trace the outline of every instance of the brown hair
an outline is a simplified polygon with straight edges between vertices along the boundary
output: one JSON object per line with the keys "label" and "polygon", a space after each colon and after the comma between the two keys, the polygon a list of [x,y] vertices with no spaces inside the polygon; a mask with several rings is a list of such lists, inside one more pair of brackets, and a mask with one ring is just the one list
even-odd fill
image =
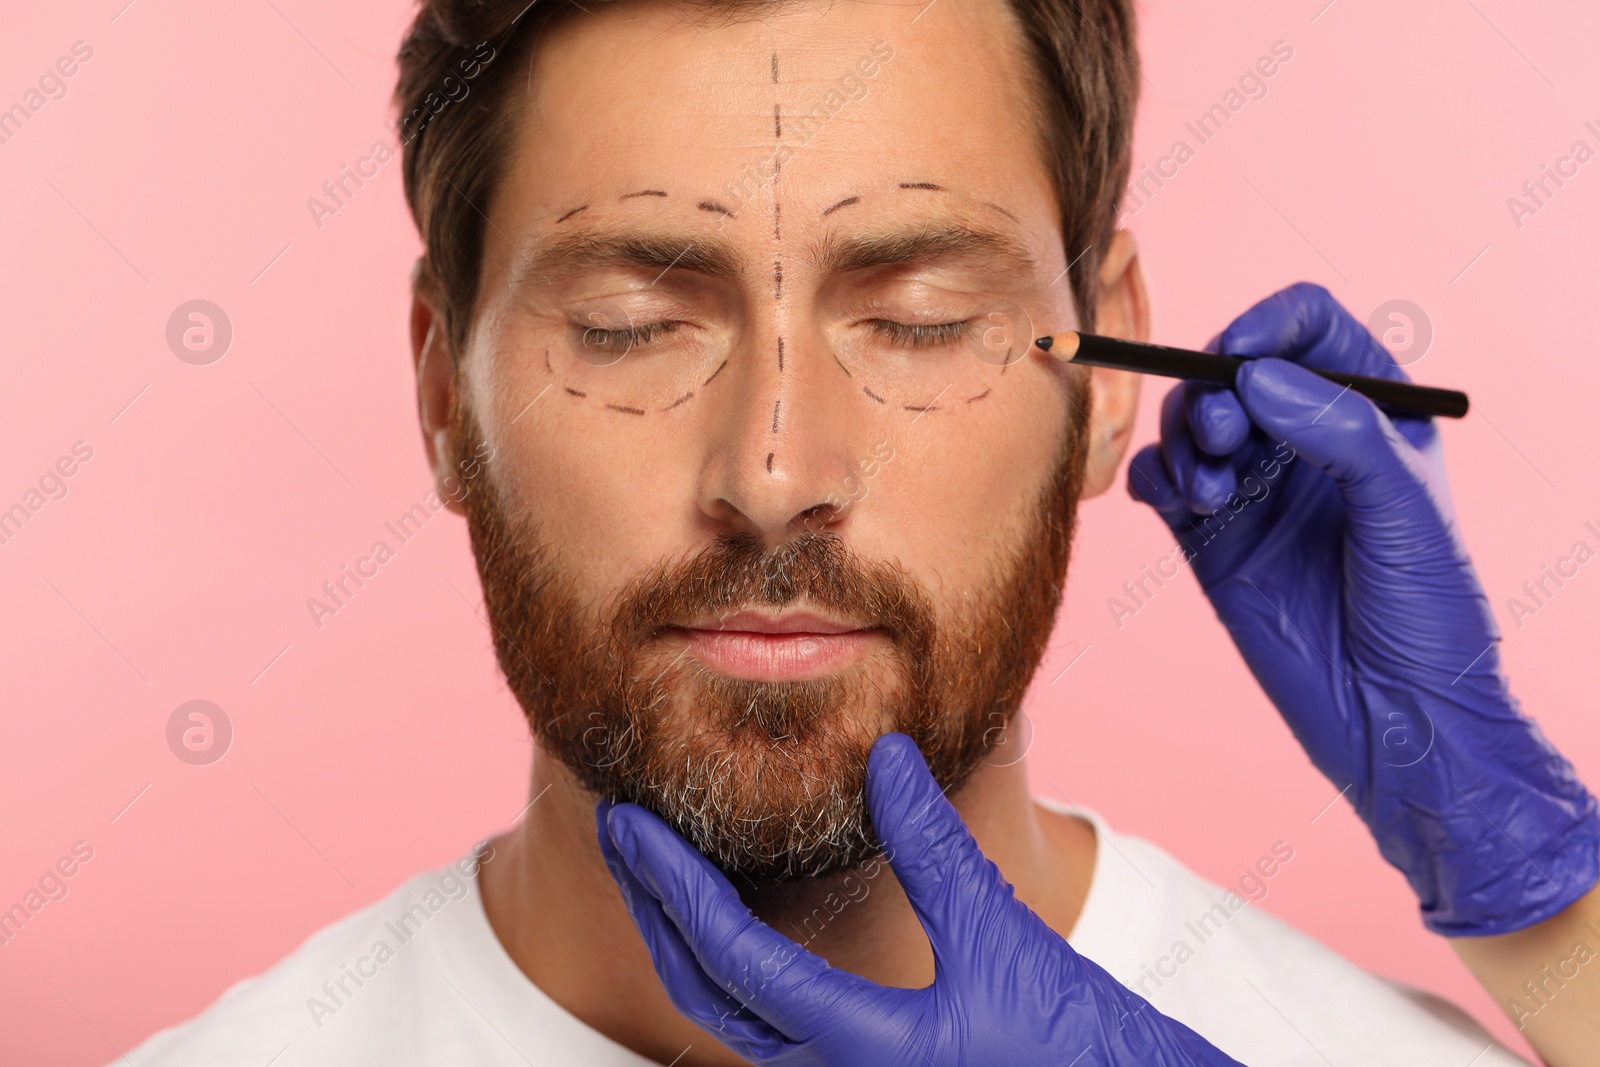
{"label": "brown hair", "polygon": [[[584,9],[571,0],[420,0],[420,8],[398,54],[399,75],[394,98],[400,115],[405,193],[426,249],[424,275],[437,300],[452,354],[464,351],[477,298],[488,206],[503,171],[516,116],[504,101],[517,80],[512,73],[541,29]],[[1077,313],[1085,329],[1093,327],[1099,260],[1112,234],[1130,166],[1130,146],[1139,79],[1132,0],[1009,0],[1025,35],[1039,104],[1038,120],[1063,218],[1063,241]],[[736,17],[758,17],[770,0],[693,0],[696,7],[720,10]]]}

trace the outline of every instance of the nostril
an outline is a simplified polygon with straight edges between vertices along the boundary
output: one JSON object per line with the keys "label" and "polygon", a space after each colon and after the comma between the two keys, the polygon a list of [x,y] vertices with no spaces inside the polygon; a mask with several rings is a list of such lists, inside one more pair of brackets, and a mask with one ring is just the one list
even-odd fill
{"label": "nostril", "polygon": [[796,515],[790,524],[807,532],[815,533],[819,532],[836,521],[843,509],[843,505],[836,505],[824,502],[810,507]]}

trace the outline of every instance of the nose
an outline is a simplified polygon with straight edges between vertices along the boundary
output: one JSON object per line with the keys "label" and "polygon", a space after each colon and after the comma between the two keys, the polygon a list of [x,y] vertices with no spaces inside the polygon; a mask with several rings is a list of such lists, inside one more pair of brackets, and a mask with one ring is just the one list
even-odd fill
{"label": "nose", "polygon": [[724,390],[708,400],[704,430],[707,455],[699,488],[699,508],[722,532],[755,534],[770,549],[805,533],[843,533],[849,526],[859,483],[858,464],[871,453],[870,430],[836,370],[821,333],[770,329],[736,354],[724,372]]}

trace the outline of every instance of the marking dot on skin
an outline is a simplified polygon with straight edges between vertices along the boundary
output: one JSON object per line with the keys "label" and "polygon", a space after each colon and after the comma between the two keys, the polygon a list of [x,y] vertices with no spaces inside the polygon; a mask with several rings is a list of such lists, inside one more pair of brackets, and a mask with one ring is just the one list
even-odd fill
{"label": "marking dot on skin", "polygon": [[558,218],[555,222],[558,224],[587,209],[588,205],[586,204],[570,210]]}
{"label": "marking dot on skin", "polygon": [[620,199],[623,200],[646,196],[659,197],[667,197],[668,195],[665,191],[650,189],[640,191],[623,195]]}

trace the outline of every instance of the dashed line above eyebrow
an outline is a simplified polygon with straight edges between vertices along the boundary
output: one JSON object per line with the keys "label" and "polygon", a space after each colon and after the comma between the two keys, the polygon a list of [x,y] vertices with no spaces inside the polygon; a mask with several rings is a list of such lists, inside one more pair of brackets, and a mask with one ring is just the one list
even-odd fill
{"label": "dashed line above eyebrow", "polygon": [[645,196],[662,197],[667,197],[668,195],[665,191],[650,189],[622,195],[619,199],[624,200]]}
{"label": "dashed line above eyebrow", "polygon": [[919,182],[907,183],[903,182],[898,184],[900,189],[912,189],[932,191],[945,191],[943,187],[937,184],[929,182]]}
{"label": "dashed line above eyebrow", "polygon": [[555,221],[558,224],[589,208],[587,204],[569,210]]}
{"label": "dashed line above eyebrow", "polygon": [[715,213],[719,213],[729,218],[736,218],[734,212],[718,202],[711,200],[703,200],[696,206],[701,210]]}
{"label": "dashed line above eyebrow", "polygon": [[851,196],[840,201],[834,204],[822,212],[820,217],[824,217],[844,207],[852,205],[860,201],[860,196]]}
{"label": "dashed line above eyebrow", "polygon": [[646,414],[645,410],[640,408],[609,403],[608,402],[605,406],[607,409],[629,414],[642,416]]}

